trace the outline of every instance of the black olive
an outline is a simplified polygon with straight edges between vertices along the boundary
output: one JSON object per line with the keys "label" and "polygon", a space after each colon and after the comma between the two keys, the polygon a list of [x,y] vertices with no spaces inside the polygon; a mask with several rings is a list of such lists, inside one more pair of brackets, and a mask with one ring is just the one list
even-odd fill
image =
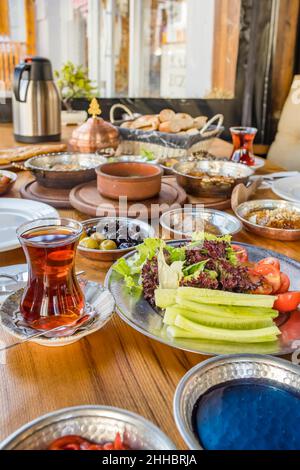
{"label": "black olive", "polygon": [[95,233],[96,230],[95,227],[88,227],[85,231],[87,236],[89,237],[94,233]]}
{"label": "black olive", "polygon": [[120,249],[124,249],[131,248],[132,246],[132,244],[128,242],[124,242],[122,243],[117,247]]}

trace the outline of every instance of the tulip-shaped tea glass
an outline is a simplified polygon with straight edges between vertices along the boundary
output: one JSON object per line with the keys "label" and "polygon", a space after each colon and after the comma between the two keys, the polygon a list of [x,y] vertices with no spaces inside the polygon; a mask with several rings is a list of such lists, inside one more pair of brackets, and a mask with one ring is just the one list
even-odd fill
{"label": "tulip-shaped tea glass", "polygon": [[28,282],[21,300],[20,311],[25,321],[33,328],[46,330],[61,326],[73,324],[82,315],[84,307],[84,297],[75,274],[75,257],[77,244],[84,229],[79,222],[69,219],[50,219],[40,219],[24,224],[17,229],[17,234],[26,256],[28,267]]}
{"label": "tulip-shaped tea glass", "polygon": [[232,137],[234,147],[232,155],[231,160],[236,162],[245,164],[249,166],[255,166],[255,158],[253,148],[253,143],[257,132],[257,128],[245,127],[231,127],[230,129]]}

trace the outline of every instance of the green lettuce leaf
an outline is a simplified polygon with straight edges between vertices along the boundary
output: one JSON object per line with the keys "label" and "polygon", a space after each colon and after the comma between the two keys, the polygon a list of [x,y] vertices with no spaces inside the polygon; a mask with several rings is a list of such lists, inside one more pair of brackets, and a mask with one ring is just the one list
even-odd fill
{"label": "green lettuce leaf", "polygon": [[205,260],[201,261],[192,265],[188,266],[183,269],[183,273],[184,277],[192,275],[196,273],[199,273],[204,271],[205,266],[208,261],[209,260]]}
{"label": "green lettuce leaf", "polygon": [[146,260],[150,260],[156,255],[158,251],[166,246],[166,245],[165,241],[157,238],[149,238],[144,240],[144,243],[136,247],[137,253],[137,255],[134,261],[134,265],[137,266],[142,266],[145,262]]}
{"label": "green lettuce leaf", "polygon": [[174,247],[170,245],[166,245],[165,249],[167,250],[170,256],[170,258],[169,258],[171,263],[177,261],[185,261],[186,257],[186,250],[185,246],[181,247]]}
{"label": "green lettuce leaf", "polygon": [[124,258],[120,258],[115,264],[112,269],[117,273],[123,278],[126,288],[128,288],[132,293],[141,294],[142,292],[142,287],[139,282],[139,275],[135,273],[134,269],[132,269],[132,268]]}

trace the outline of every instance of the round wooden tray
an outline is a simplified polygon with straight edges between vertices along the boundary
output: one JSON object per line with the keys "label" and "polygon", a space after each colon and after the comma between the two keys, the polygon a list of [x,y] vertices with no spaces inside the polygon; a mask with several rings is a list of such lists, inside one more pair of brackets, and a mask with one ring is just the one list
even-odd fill
{"label": "round wooden tray", "polygon": [[229,198],[230,199],[202,198],[189,195],[188,194],[187,199],[189,203],[194,205],[198,204],[202,204],[205,208],[220,210],[224,210],[232,208],[231,207],[231,199]]}
{"label": "round wooden tray", "polygon": [[185,203],[187,196],[184,190],[177,185],[175,181],[163,180],[161,191],[157,197],[143,201],[133,201],[121,202],[103,197],[99,194],[95,181],[82,184],[72,189],[70,193],[70,202],[73,207],[83,213],[93,216],[113,216],[138,217],[142,219],[157,218],[164,212],[172,208],[181,206]]}
{"label": "round wooden tray", "polygon": [[20,193],[22,198],[34,200],[48,204],[56,208],[71,208],[70,200],[69,199],[70,189],[56,189],[43,187],[34,180],[30,182],[28,182],[20,188]]}

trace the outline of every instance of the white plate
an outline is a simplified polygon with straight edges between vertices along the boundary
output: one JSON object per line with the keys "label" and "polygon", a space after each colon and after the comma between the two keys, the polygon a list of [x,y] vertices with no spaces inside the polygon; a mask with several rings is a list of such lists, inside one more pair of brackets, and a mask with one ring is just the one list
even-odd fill
{"label": "white plate", "polygon": [[274,181],[272,188],[273,192],[280,197],[286,200],[293,202],[300,203],[300,175],[295,176],[287,178],[282,178],[278,180]]}
{"label": "white plate", "polygon": [[38,218],[55,218],[59,217],[58,211],[46,204],[34,201],[14,198],[0,198],[0,218],[1,222],[0,229],[0,252],[9,251],[20,247],[20,245],[16,233],[16,229],[22,224]]}

